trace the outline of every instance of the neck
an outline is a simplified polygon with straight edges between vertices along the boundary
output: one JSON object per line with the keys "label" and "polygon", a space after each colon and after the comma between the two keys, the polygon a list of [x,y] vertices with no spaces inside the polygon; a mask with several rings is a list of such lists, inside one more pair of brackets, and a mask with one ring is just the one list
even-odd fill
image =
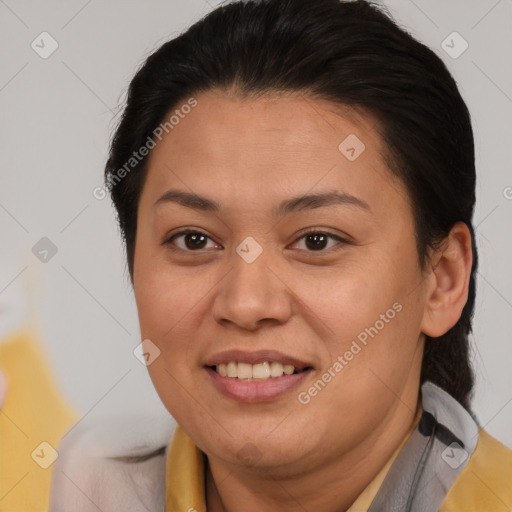
{"label": "neck", "polygon": [[367,438],[342,455],[338,454],[330,459],[306,465],[308,471],[287,470],[268,468],[257,473],[228,465],[222,460],[209,458],[206,467],[206,490],[207,508],[209,512],[234,512],[243,508],[244,512],[253,512],[265,510],[296,511],[298,506],[304,510],[321,510],[327,512],[347,511],[360,494],[385,465],[415,424],[418,417],[418,400],[417,393],[415,397],[399,397],[390,412]]}

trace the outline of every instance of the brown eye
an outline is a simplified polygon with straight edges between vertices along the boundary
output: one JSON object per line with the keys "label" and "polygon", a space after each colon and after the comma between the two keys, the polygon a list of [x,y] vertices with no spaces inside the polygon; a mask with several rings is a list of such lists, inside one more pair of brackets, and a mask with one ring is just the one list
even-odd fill
{"label": "brown eye", "polygon": [[320,234],[313,234],[305,236],[305,241],[306,245],[309,249],[316,250],[325,248],[328,242],[329,237],[322,233]]}
{"label": "brown eye", "polygon": [[[301,240],[304,242],[303,247],[298,247],[298,248],[307,250],[309,252],[326,252],[325,250],[337,245],[343,245],[346,241],[337,235],[317,230],[312,230],[302,235],[294,244],[299,244]],[[329,245],[330,241],[335,241],[336,243]]]}
{"label": "brown eye", "polygon": [[[180,250],[192,252],[207,248],[208,240],[212,240],[207,235],[199,231],[191,230],[184,230],[174,235],[163,244],[174,245]],[[219,246],[212,241],[214,248]]]}

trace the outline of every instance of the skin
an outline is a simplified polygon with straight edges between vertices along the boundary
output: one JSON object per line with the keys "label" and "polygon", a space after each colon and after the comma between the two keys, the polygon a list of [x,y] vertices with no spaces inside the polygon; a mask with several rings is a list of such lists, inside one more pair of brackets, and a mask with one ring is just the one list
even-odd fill
{"label": "skin", "polygon": [[[133,279],[142,337],[151,339],[162,353],[148,368],[153,382],[166,408],[208,458],[206,491],[208,510],[247,511],[302,509],[332,511],[346,510],[381,469],[412,426],[417,407],[421,364],[425,335],[440,336],[456,323],[467,299],[471,262],[470,232],[463,223],[456,224],[438,252],[432,252],[426,269],[420,269],[415,242],[412,207],[405,186],[391,174],[384,161],[385,148],[371,116],[298,94],[240,99],[234,92],[208,91],[196,96],[198,104],[152,151],[139,205]],[[314,370],[299,387],[267,403],[239,403],[217,392],[203,366],[206,358],[227,349],[275,349],[314,365]],[[298,392],[306,390],[350,347],[352,341],[398,301],[403,309],[305,406],[298,401]],[[350,204],[337,204],[292,212],[277,219],[271,212],[281,201],[300,195],[333,191],[348,193],[367,203],[369,210]],[[190,192],[218,201],[222,209],[216,213],[197,210],[172,202],[154,203],[170,188]],[[356,134],[366,147],[356,160],[350,162],[337,147],[350,134]],[[326,246],[315,251],[300,232],[307,227],[348,240],[328,239]],[[248,264],[235,250],[250,235],[264,250],[254,262]],[[199,250],[184,235],[165,245],[163,241],[185,228],[195,228],[209,237]],[[258,455],[251,463],[236,455],[248,442],[256,447]]]}

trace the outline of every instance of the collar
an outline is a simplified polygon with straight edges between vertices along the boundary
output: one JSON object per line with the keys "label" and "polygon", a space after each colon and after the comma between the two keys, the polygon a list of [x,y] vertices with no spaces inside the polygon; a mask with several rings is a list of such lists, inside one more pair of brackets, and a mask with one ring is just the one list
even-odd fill
{"label": "collar", "polygon": [[466,409],[445,391],[427,380],[421,387],[423,411],[418,425],[400,451],[367,512],[397,511],[408,512],[420,510],[424,512],[438,512],[448,491],[465,468],[476,448],[479,431],[478,425]]}
{"label": "collar", "polygon": [[202,451],[198,448],[179,425],[177,425],[167,454],[166,467],[166,512],[206,512],[205,493],[205,465]]}

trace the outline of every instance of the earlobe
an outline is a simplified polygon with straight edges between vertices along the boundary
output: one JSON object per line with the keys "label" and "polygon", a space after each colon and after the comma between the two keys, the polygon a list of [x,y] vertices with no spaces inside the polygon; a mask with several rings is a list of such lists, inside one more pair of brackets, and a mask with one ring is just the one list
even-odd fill
{"label": "earlobe", "polygon": [[426,299],[424,315],[421,328],[423,333],[431,337],[438,337],[444,334],[456,324],[460,317],[468,296],[469,283],[473,259],[472,251],[471,234],[466,224],[458,221],[453,227],[441,246],[432,256],[432,267]]}

